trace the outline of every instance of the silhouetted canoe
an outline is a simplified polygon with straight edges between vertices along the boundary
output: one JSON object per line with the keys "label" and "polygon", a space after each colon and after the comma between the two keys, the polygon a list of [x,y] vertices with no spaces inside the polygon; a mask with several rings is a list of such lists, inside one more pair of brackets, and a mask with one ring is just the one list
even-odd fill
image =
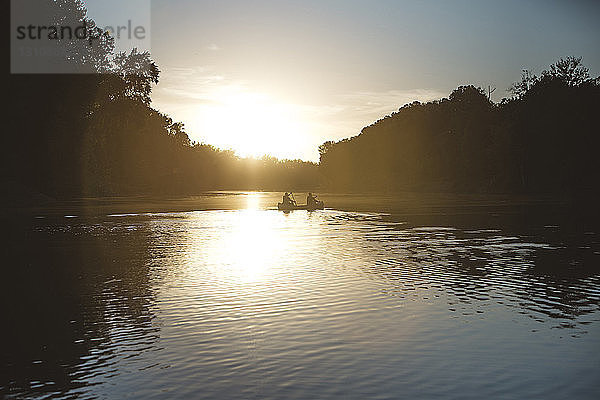
{"label": "silhouetted canoe", "polygon": [[324,205],[323,201],[317,201],[316,204],[309,206],[306,204],[295,205],[289,204],[278,203],[278,210],[282,211],[303,210],[307,210],[311,211],[313,210],[324,209]]}

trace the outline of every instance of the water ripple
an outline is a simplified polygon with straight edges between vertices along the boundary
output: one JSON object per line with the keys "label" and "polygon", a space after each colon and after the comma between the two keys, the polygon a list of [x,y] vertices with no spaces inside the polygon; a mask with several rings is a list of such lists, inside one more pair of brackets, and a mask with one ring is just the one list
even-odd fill
{"label": "water ripple", "polygon": [[26,236],[9,247],[17,261],[9,271],[12,286],[6,287],[4,304],[19,304],[5,313],[10,330],[4,344],[0,392],[4,397],[85,398],[395,398],[470,397],[560,398],[576,392],[580,398],[592,398],[598,389],[598,357],[600,308],[599,239],[597,232],[574,232],[555,225],[509,230],[486,226],[417,225],[393,215],[334,211],[281,213],[275,211],[243,210],[178,213],[114,214],[102,218],[38,219]]}

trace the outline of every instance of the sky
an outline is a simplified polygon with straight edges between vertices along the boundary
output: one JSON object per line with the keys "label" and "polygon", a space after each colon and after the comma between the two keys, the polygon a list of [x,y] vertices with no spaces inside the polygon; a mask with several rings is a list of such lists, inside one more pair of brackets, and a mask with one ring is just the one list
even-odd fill
{"label": "sky", "polygon": [[496,88],[492,98],[495,102],[509,95],[507,90],[525,68],[539,73],[561,57],[581,55],[592,76],[600,76],[600,1],[511,1],[367,1],[345,0],[262,1],[134,0],[148,5],[152,21],[143,21],[147,14],[115,0],[88,1],[89,16],[101,22],[127,17],[150,25],[148,48],[161,70],[160,82],[154,89],[152,106],[184,123],[191,140],[234,150],[242,156],[269,154],[282,158],[318,161],[318,146],[326,140],[338,140],[356,135],[366,126],[414,100],[424,101],[447,97],[455,87],[465,84]]}

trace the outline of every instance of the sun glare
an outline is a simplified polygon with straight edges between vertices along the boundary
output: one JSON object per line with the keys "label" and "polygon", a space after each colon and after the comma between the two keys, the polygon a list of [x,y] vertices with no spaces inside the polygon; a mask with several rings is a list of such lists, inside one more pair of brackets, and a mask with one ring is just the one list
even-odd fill
{"label": "sun glare", "polygon": [[256,192],[251,192],[246,195],[246,209],[251,210],[255,210],[259,209],[261,194]]}
{"label": "sun glare", "polygon": [[265,218],[264,212],[253,209],[249,209],[238,212],[234,226],[230,230],[223,232],[221,246],[215,249],[218,259],[223,261],[219,273],[223,275],[228,275],[228,279],[233,279],[243,283],[255,283],[259,281],[268,281],[270,277],[270,271],[277,266],[281,255],[280,251],[285,244],[276,234],[275,224],[278,220],[272,216]]}
{"label": "sun glare", "polygon": [[223,88],[216,92],[212,103],[201,107],[198,114],[198,123],[202,128],[202,135],[209,138],[208,142],[222,148],[234,150],[238,155],[245,157],[249,156],[258,157],[266,154],[281,158],[301,158],[307,146],[305,124],[297,106],[280,102],[266,94],[247,92],[239,89]]}

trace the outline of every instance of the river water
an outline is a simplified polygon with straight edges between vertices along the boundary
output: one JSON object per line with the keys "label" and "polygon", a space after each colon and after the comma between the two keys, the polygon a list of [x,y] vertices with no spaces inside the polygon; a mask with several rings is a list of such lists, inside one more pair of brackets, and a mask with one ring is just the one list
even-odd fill
{"label": "river water", "polygon": [[281,212],[254,205],[250,193],[247,208],[229,210],[38,217],[6,233],[2,300],[3,314],[0,395],[9,398],[115,398],[300,399],[495,398],[592,399],[600,392],[600,234],[588,228],[539,223],[503,225],[430,217],[425,221],[405,215],[334,210]]}

